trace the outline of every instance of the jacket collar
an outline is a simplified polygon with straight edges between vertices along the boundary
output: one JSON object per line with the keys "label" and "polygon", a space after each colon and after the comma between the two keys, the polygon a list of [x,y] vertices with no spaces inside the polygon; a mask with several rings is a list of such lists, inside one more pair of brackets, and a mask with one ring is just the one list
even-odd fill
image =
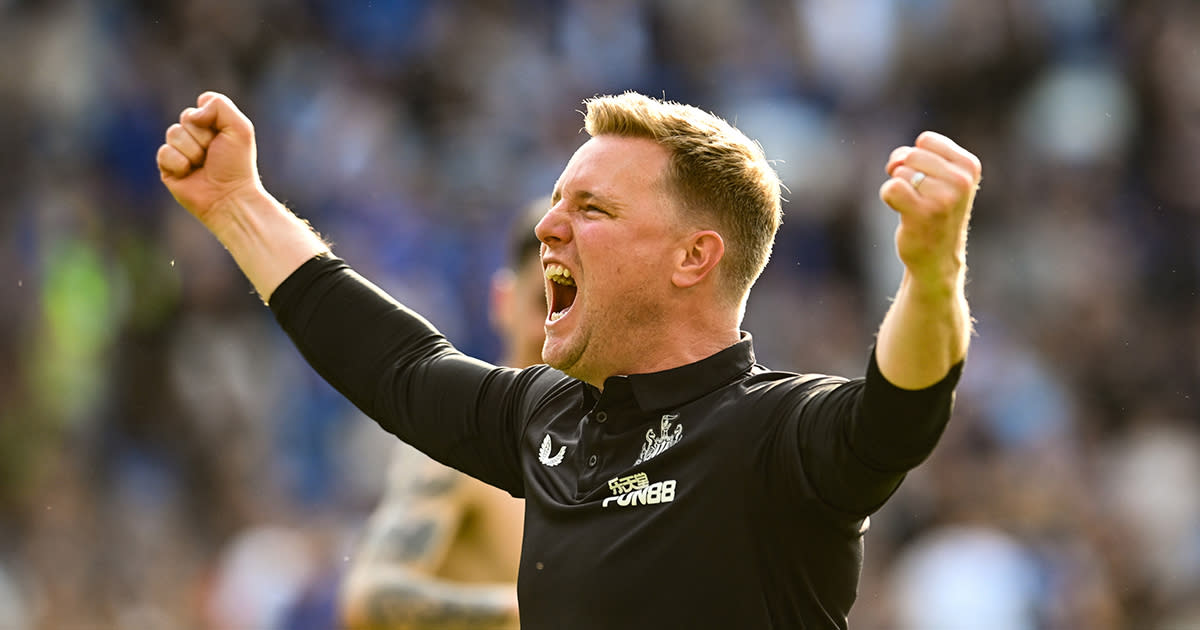
{"label": "jacket collar", "polygon": [[730,382],[751,368],[755,362],[752,335],[743,331],[738,342],[704,359],[688,364],[659,372],[608,377],[605,382],[603,394],[593,386],[585,385],[585,401],[589,408],[601,399],[616,401],[631,397],[641,411],[653,411],[678,407],[709,393]]}

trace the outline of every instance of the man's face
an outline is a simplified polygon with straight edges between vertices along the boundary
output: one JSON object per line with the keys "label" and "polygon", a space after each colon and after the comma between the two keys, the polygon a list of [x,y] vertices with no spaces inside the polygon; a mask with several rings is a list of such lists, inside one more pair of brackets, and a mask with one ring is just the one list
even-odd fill
{"label": "man's face", "polygon": [[535,229],[543,245],[542,262],[546,269],[549,310],[542,358],[550,365],[580,379],[600,385],[607,376],[632,373],[661,340],[657,332],[671,325],[667,302],[676,245],[683,235],[674,201],[663,184],[669,157],[667,151],[649,139],[601,136],[590,139],[574,154],[556,185],[551,208]]}

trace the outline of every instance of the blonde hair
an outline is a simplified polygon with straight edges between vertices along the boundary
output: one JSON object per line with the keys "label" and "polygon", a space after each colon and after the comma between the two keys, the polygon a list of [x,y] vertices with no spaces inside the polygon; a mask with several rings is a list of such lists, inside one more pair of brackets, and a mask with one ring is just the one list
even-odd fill
{"label": "blonde hair", "polygon": [[761,147],[723,119],[692,106],[656,99],[632,91],[619,95],[599,96],[586,100],[585,129],[591,136],[610,135],[651,139],[668,150],[670,157],[666,182],[679,202],[684,217],[717,231],[725,242],[725,254],[718,267],[723,269],[719,278],[733,299],[743,300],[767,263],[782,216],[779,177],[766,159]]}

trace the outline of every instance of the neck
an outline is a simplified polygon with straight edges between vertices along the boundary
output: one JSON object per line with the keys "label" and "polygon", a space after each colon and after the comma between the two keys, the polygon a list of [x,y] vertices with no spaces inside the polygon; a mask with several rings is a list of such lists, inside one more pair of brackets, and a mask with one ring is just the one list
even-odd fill
{"label": "neck", "polygon": [[579,370],[569,370],[570,374],[602,390],[604,382],[608,377],[658,372],[675,368],[705,359],[737,343],[740,339],[740,332],[735,320],[722,325],[698,326],[696,321],[685,321],[664,330],[638,335],[631,335],[629,340],[621,342],[622,348],[628,348],[629,354],[608,364],[605,369],[600,366],[577,366]]}

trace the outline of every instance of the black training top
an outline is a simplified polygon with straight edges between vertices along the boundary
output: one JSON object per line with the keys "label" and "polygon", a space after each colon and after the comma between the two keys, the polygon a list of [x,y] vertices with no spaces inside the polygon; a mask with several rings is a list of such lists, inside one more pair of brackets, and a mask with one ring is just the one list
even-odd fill
{"label": "black training top", "polygon": [[381,426],[442,462],[528,500],[518,589],[522,630],[716,628],[845,628],[859,577],[867,519],[895,490],[906,472],[928,456],[949,417],[961,363],[940,384],[915,392],[892,387],[880,374],[872,355],[865,379],[774,372],[755,364],[751,336],[704,360],[664,372],[609,378],[602,392],[543,365],[520,370],[493,366],[459,353],[428,322],[387,297],[335,257],[310,259],[278,288],[269,303],[280,323],[316,370]]}

